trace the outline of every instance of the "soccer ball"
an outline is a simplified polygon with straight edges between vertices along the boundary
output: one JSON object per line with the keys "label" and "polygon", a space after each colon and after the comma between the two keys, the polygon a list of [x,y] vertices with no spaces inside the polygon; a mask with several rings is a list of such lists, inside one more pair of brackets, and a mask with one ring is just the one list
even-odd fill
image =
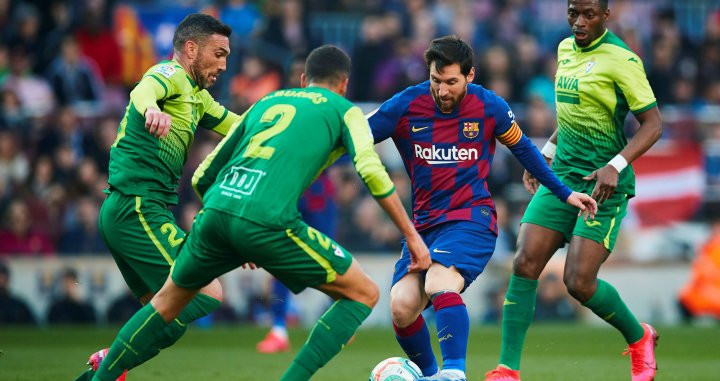
{"label": "soccer ball", "polygon": [[380,362],[371,372],[369,377],[369,381],[414,381],[422,377],[422,372],[415,363],[407,359],[399,357],[391,357]]}

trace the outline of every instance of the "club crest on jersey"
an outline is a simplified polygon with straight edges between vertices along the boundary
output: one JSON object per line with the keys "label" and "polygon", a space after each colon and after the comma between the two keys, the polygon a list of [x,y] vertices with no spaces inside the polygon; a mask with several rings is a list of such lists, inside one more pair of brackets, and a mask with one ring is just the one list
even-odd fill
{"label": "club crest on jersey", "polygon": [[587,64],[585,69],[585,73],[587,74],[592,70],[596,63],[594,59],[591,59]]}
{"label": "club crest on jersey", "polygon": [[476,138],[479,134],[479,122],[464,122],[463,125],[463,134],[466,138],[471,139]]}

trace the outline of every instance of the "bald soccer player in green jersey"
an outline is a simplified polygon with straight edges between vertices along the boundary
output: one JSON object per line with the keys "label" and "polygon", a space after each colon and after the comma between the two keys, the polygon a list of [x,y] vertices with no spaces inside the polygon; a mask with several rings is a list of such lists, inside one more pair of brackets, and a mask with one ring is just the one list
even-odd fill
{"label": "bald soccer player in green jersey", "polygon": [[[225,70],[229,47],[230,28],[214,18],[203,14],[190,14],[178,25],[173,40],[174,60],[161,62],[148,70],[130,94],[130,100],[110,152],[108,195],[101,208],[99,219],[99,230],[127,284],[135,296],[145,305],[160,288],[167,278],[185,234],[177,225],[168,207],[178,203],[176,188],[197,128],[211,129],[223,136],[240,117],[216,103],[206,89],[214,84],[219,74]],[[157,354],[160,349],[174,343],[185,331],[188,323],[208,314],[220,305],[222,292],[219,282],[215,281],[206,286],[176,320],[163,331],[164,338],[158,342],[159,347],[143,353],[138,359],[142,362]],[[92,355],[88,363],[91,367],[79,380],[89,378],[107,353],[106,348]]]}
{"label": "bald soccer player in green jersey", "polygon": [[[370,312],[378,298],[378,288],[347,251],[332,239],[303,222],[297,209],[298,199],[319,173],[346,151],[368,189],[405,236],[412,258],[409,270],[415,272],[425,270],[430,266],[429,252],[407,215],[388,175],[375,152],[369,126],[361,110],[343,97],[347,88],[350,58],[335,46],[326,45],[314,50],[308,57],[301,81],[303,88],[276,91],[264,97],[253,106],[198,168],[193,177],[193,187],[203,199],[204,207],[197,217],[166,283],[150,302],[131,318],[118,334],[94,380],[115,380],[122,371],[136,363],[135,355],[157,347],[162,334],[199,290],[217,277],[247,263],[264,268],[296,294],[307,287],[317,288],[337,300],[317,322],[307,341],[280,380],[307,380],[341,350]],[[253,366],[239,362],[237,366]]]}
{"label": "bald soccer player in green jersey", "polygon": [[[558,65],[555,81],[557,112],[557,129],[542,152],[556,173],[566,185],[581,192],[589,192],[598,202],[598,211],[594,220],[585,221],[577,216],[577,212],[556,200],[551,194],[526,172],[524,178],[525,186],[534,195],[522,219],[513,271],[505,298],[502,317],[502,342],[499,366],[485,376],[487,381],[519,380],[520,358],[526,333],[533,317],[538,277],[555,251],[569,241],[563,281],[571,295],[598,316],[620,331],[628,345],[633,381],[652,380],[657,369],[654,352],[658,334],[650,325],[638,322],[613,286],[597,277],[600,266],[611,253],[630,198],[634,195],[635,177],[630,163],[651,147],[661,136],[661,117],[639,57],[622,41],[604,26],[609,14],[607,0],[570,0],[566,14],[574,36],[562,41],[558,47]],[[629,143],[624,133],[624,121],[630,111],[641,124]]]}

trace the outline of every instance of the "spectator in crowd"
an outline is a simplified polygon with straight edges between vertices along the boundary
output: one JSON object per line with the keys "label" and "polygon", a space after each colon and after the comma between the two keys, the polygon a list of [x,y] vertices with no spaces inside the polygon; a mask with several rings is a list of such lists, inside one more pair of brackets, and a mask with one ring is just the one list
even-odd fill
{"label": "spectator in crowd", "polygon": [[7,46],[0,42],[0,85],[2,85],[9,73],[9,58]]}
{"label": "spectator in crowd", "polygon": [[48,255],[54,252],[55,248],[49,237],[45,234],[33,228],[31,224],[30,213],[26,202],[20,199],[16,199],[11,202],[6,211],[5,223],[5,227],[0,230],[0,256],[7,255],[32,255],[43,254]]}
{"label": "spectator in crowd", "polygon": [[108,323],[116,324],[125,322],[133,316],[142,306],[136,297],[131,293],[130,289],[126,289],[123,293],[111,302],[108,308],[106,316]]}
{"label": "spectator in crowd", "polygon": [[547,271],[539,280],[535,310],[535,321],[559,322],[562,321],[566,322],[575,321],[578,316],[578,305],[569,298],[564,285],[561,279],[560,270],[556,271]]}
{"label": "spectator in crowd", "polygon": [[93,306],[82,297],[78,279],[78,274],[76,270],[71,268],[66,268],[62,272],[59,284],[59,293],[52,302],[48,311],[47,321],[50,323],[96,323],[96,314]]}
{"label": "spectator in crowd", "polygon": [[0,262],[0,323],[5,324],[35,324],[35,318],[27,304],[21,299],[11,294],[10,289],[10,271],[6,264]]}
{"label": "spectator in crowd", "polygon": [[31,69],[32,62],[24,45],[16,45],[10,51],[10,72],[2,85],[2,89],[9,89],[17,94],[24,111],[31,116],[45,116],[54,108],[54,100],[51,88],[44,79],[34,74]]}
{"label": "spectator in crowd", "polygon": [[72,36],[68,36],[62,41],[61,48],[61,55],[51,62],[50,66],[47,72],[47,77],[51,85],[59,104],[75,106],[80,105],[84,102],[94,104],[98,103],[101,99],[101,80],[93,62],[82,56],[76,41]]}
{"label": "spectator in crowd", "polygon": [[58,250],[61,254],[95,254],[106,253],[107,249],[97,229],[97,224],[99,212],[98,205],[98,201],[87,196],[79,199],[75,202],[74,209],[72,206],[67,213],[71,216],[65,218],[70,220],[66,225],[65,230],[60,239]]}
{"label": "spectator in crowd", "polygon": [[0,180],[12,186],[18,186],[25,182],[29,173],[29,163],[25,155],[18,150],[19,144],[16,134],[8,131],[0,131]]}
{"label": "spectator in crowd", "polygon": [[242,63],[242,71],[232,79],[230,91],[233,97],[234,106],[237,111],[244,111],[265,95],[271,92],[279,89],[282,83],[282,76],[258,55],[253,53],[245,56]]}
{"label": "spectator in crowd", "polygon": [[257,33],[262,21],[262,16],[257,9],[253,2],[246,0],[229,0],[225,6],[220,11],[220,20],[232,28],[233,32],[231,39],[234,46],[240,46],[244,45]]}
{"label": "spectator in crowd", "polygon": [[265,26],[261,36],[262,40],[277,48],[287,51],[287,56],[300,55],[305,54],[312,48],[309,37],[308,25],[303,2],[299,0],[270,0],[266,2],[266,10],[267,18]]}
{"label": "spectator in crowd", "polygon": [[81,26],[75,31],[75,37],[79,45],[84,56],[89,57],[97,64],[103,80],[107,85],[122,85],[122,60],[120,48],[113,32],[108,14],[107,4],[105,0],[91,0],[86,2],[85,13],[81,18],[83,22]]}
{"label": "spectator in crowd", "polygon": [[679,294],[679,306],[683,320],[688,322],[697,317],[709,315],[720,322],[720,219],[716,219],[711,225],[710,236],[692,263],[690,278]]}
{"label": "spectator in crowd", "polygon": [[352,54],[353,65],[351,74],[353,91],[353,98],[361,100],[381,100],[379,94],[375,93],[372,87],[376,72],[382,61],[388,57],[388,52],[392,52],[392,41],[390,41],[383,14],[369,14],[362,20],[360,41],[356,45]]}
{"label": "spectator in crowd", "polygon": [[40,34],[40,16],[36,7],[26,2],[20,2],[13,14],[14,27],[9,35],[4,35],[8,40],[9,45],[13,48],[22,49],[28,56],[31,69],[36,73],[40,73],[46,64],[42,59],[42,54],[43,40]]}
{"label": "spectator in crowd", "polygon": [[[20,100],[16,93],[11,88],[0,89],[0,130],[9,130],[22,131],[28,125],[26,116],[21,104]],[[0,73],[0,87],[2,87],[2,73]],[[0,56],[2,53],[0,49]]]}

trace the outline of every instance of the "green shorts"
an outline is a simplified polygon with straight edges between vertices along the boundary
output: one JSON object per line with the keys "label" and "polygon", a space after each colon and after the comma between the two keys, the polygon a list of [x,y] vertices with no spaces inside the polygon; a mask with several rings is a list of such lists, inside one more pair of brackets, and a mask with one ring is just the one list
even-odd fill
{"label": "green shorts", "polygon": [[140,297],[150,292],[157,292],[165,282],[186,233],[178,227],[172,214],[165,203],[145,197],[124,195],[117,191],[112,191],[102,205],[98,219],[99,230],[128,286],[136,297]]}
{"label": "green shorts", "polygon": [[282,230],[268,228],[236,216],[212,209],[204,209],[198,215],[172,269],[172,279],[178,285],[185,288],[198,289],[206,285],[215,278],[248,262],[252,262],[266,270],[282,282],[294,293],[298,293],[307,287],[313,287],[333,282],[339,274],[345,274],[352,262],[352,255],[330,238],[298,219]]}
{"label": "green shorts", "polygon": [[[545,187],[541,186],[533,197],[524,214],[521,223],[531,223],[563,233],[567,243],[574,235],[586,238],[602,244],[610,253],[614,247],[621,223],[627,212],[628,196],[623,193],[615,193],[599,207],[594,220],[585,221],[583,216],[578,216],[578,209],[561,201]],[[572,185],[564,179],[562,181],[576,191],[591,194],[595,182]]]}

